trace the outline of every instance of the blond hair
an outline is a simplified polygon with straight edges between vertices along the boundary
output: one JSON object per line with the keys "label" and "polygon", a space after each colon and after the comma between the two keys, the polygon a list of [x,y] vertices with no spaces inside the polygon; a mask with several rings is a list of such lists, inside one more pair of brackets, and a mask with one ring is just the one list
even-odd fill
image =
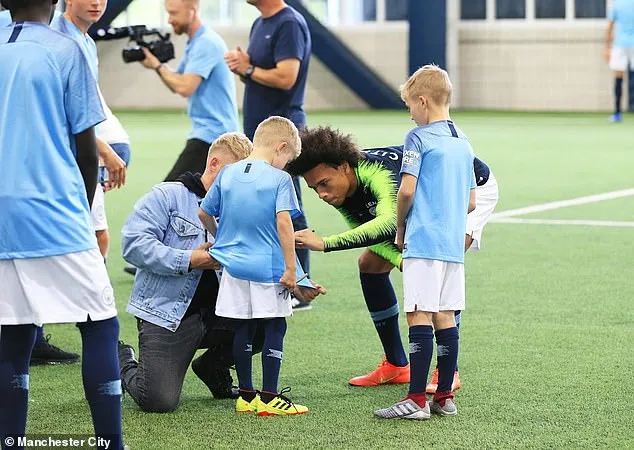
{"label": "blond hair", "polygon": [[405,102],[413,98],[417,98],[421,96],[429,96],[434,103],[439,106],[447,106],[451,103],[452,89],[452,85],[448,73],[436,65],[425,65],[417,70],[400,88],[401,98]]}
{"label": "blond hair", "polygon": [[252,153],[253,145],[245,134],[237,132],[228,132],[218,137],[211,145],[209,150],[209,154],[215,151],[225,151],[231,154],[238,161],[246,158]]}
{"label": "blond hair", "polygon": [[255,132],[253,141],[255,148],[275,149],[280,143],[286,143],[289,150],[295,159],[301,152],[301,142],[297,128],[289,119],[278,116],[272,116],[260,123]]}

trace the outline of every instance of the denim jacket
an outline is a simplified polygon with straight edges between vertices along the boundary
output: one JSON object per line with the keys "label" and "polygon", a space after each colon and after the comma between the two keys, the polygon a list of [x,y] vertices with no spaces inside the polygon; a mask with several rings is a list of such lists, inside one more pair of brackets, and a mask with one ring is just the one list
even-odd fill
{"label": "denim jacket", "polygon": [[138,268],[132,292],[127,307],[127,311],[139,318],[172,331],[177,329],[194,295],[202,274],[202,270],[196,269],[190,271],[189,266],[192,250],[203,244],[207,234],[198,217],[199,203],[202,199],[180,182],[165,182],[157,185],[136,203],[134,210],[125,223],[122,230],[122,251],[124,259]]}

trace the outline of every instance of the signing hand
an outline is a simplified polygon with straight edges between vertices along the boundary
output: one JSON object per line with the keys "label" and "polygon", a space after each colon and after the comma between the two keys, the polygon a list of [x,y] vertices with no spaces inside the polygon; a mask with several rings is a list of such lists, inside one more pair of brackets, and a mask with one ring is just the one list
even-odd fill
{"label": "signing hand", "polygon": [[236,50],[230,51],[225,54],[225,60],[230,70],[234,73],[240,75],[244,75],[247,69],[250,65],[250,56],[245,52],[244,52],[239,45]]}
{"label": "signing hand", "polygon": [[157,57],[152,54],[147,48],[143,47],[142,48],[142,49],[145,55],[145,59],[139,62],[145,67],[154,70],[161,64]]}
{"label": "signing hand", "polygon": [[194,250],[193,250],[191,255],[189,269],[216,270],[220,269],[220,265],[209,253],[209,248],[213,245],[207,242],[202,245]]}
{"label": "signing hand", "polygon": [[323,239],[312,231],[307,229],[295,232],[295,242],[296,248],[303,249],[309,249],[315,251],[324,251],[325,245]]}
{"label": "signing hand", "polygon": [[320,295],[327,295],[327,290],[320,285],[316,283],[311,280],[311,282],[314,287],[314,289],[298,285],[294,290],[293,293],[294,296],[301,301],[310,302]]}

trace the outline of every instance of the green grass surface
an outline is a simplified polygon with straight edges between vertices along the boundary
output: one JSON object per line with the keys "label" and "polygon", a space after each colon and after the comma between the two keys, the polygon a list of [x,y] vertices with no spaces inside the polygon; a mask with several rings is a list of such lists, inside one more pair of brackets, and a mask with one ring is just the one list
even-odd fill
{"label": "green grass surface", "polygon": [[[372,411],[404,397],[406,385],[362,389],[349,387],[346,380],[374,368],[380,359],[381,348],[361,295],[356,266],[357,251],[313,255],[313,277],[329,289],[329,294],[317,301],[312,311],[298,313],[290,319],[280,384],[293,386],[292,399],[311,408],[309,415],[291,418],[264,418],[234,415],[232,401],[213,401],[205,386],[190,371],[185,381],[181,405],[176,412],[162,415],[142,413],[128,396],[123,400],[124,436],[133,449],[264,448],[301,448],[324,447],[373,448],[633,448],[634,350],[633,276],[634,232],[631,228],[490,224],[485,231],[483,252],[467,255],[467,309],[462,322],[460,363],[463,388],[457,392],[458,417],[416,422],[374,420]],[[634,150],[631,144],[634,122],[628,117],[622,125],[608,125],[602,115],[459,113],[453,117],[469,136],[478,155],[490,165],[500,184],[501,196],[498,211],[633,187]],[[135,200],[161,180],[183,147],[189,124],[184,113],[120,113],[120,117],[131,135],[134,150],[126,188],[106,195],[112,241],[108,265],[117,298],[123,339],[136,345],[136,321],[124,311],[133,280],[122,272],[119,231]],[[36,368],[32,370],[28,432],[33,433],[91,433],[91,424],[81,385],[80,365]],[[411,124],[406,113],[349,113],[310,114],[310,124],[333,124],[354,135],[363,147],[400,143]],[[530,218],[633,220],[632,197],[526,216]],[[311,192],[305,191],[305,204],[311,226],[324,235],[345,229],[342,219]],[[47,326],[56,345],[79,352],[79,332],[71,325]],[[401,299],[401,276],[397,272],[391,276]],[[401,322],[405,342],[407,334],[404,317]]]}

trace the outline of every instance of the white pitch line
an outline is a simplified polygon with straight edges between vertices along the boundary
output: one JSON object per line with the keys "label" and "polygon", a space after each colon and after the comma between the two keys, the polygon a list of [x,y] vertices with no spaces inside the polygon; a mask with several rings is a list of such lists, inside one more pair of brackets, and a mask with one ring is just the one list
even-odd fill
{"label": "white pitch line", "polygon": [[572,206],[598,202],[620,198],[634,196],[634,188],[622,190],[582,197],[567,200],[551,202],[543,204],[509,210],[495,213],[491,216],[491,220],[496,219],[541,212],[563,208]]}
{"label": "white pitch line", "polygon": [[581,226],[604,227],[634,227],[634,222],[628,221],[616,221],[594,220],[571,220],[549,219],[535,219],[513,218],[492,218],[490,223],[515,224],[548,225],[572,225]]}

